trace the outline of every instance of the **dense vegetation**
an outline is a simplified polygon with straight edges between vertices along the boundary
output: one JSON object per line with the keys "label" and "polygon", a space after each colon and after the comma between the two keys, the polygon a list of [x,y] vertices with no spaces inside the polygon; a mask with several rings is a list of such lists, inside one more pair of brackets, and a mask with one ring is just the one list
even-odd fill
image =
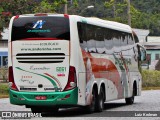
{"label": "dense vegetation", "polygon": [[9,96],[9,92],[8,83],[0,83],[0,98],[7,98]]}
{"label": "dense vegetation", "polygon": [[[129,0],[68,0],[68,14],[76,14],[84,16],[94,17],[98,17],[103,19],[107,19],[120,22],[128,24],[127,23],[127,18],[128,20],[127,13],[127,1]],[[1,33],[4,27],[8,27],[8,23],[11,17],[11,16],[19,14],[34,13],[46,12],[55,13],[64,13],[64,4],[67,3],[67,0],[0,0],[0,33]],[[159,8],[160,4],[160,0],[148,0],[150,1],[142,0],[130,0],[131,2],[130,10],[131,15],[132,27],[136,28],[145,29],[149,29],[150,31],[150,35],[160,35],[160,10]],[[91,9],[86,9],[86,7],[91,5],[95,6]]]}
{"label": "dense vegetation", "polygon": [[[105,19],[107,19],[124,23],[128,24],[127,23],[128,18],[127,15],[127,0],[81,0],[78,2],[78,6],[71,6],[69,9],[69,13],[74,14],[80,14],[84,16],[90,16],[99,17]],[[159,8],[160,4],[160,0],[147,0],[149,1],[143,0],[130,0],[131,2],[130,10],[131,16],[132,26],[133,28],[148,29],[150,30],[150,35],[160,36],[160,10]],[[89,9],[83,10],[89,5],[93,5],[96,7],[93,9]]]}
{"label": "dense vegetation", "polygon": [[160,87],[160,71],[152,70],[142,70],[142,76],[143,80],[142,82],[143,84],[142,83],[143,88],[156,87]]}

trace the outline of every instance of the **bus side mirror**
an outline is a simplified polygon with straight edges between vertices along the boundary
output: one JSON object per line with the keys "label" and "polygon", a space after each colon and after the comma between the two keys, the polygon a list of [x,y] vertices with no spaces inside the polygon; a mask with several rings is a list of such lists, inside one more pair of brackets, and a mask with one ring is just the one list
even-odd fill
{"label": "bus side mirror", "polygon": [[141,61],[145,61],[146,59],[146,51],[143,49],[141,49],[141,58],[140,56],[141,60]]}
{"label": "bus side mirror", "polygon": [[146,59],[146,55],[147,57],[146,53],[146,49],[142,46],[143,45],[137,44],[138,52],[139,50],[138,55],[139,61],[145,61]]}

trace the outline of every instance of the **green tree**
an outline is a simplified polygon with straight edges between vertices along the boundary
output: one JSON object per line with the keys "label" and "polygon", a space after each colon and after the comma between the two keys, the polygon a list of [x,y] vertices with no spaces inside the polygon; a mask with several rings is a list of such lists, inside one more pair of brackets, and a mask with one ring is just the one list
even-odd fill
{"label": "green tree", "polygon": [[35,4],[37,3],[32,0],[13,0],[15,1],[11,0],[0,0],[0,35],[1,37],[0,36],[0,40],[2,36],[1,36],[1,32],[2,32],[4,28],[8,27],[10,19],[13,15],[17,15],[22,14],[32,13],[33,9],[34,9],[34,5],[37,5]]}
{"label": "green tree", "polygon": [[[15,15],[26,14],[37,13],[46,12],[50,12],[54,13],[60,6],[68,2],[66,1],[68,0],[42,0],[39,2],[40,1],[28,0],[0,0],[0,39],[2,38],[1,33],[5,27],[8,27],[10,18]],[[9,14],[4,14],[6,13],[11,13]]]}
{"label": "green tree", "polygon": [[[98,17],[104,19],[116,21],[127,24],[127,0],[72,0],[72,2],[67,2],[69,1],[67,0],[0,0],[0,34],[5,26],[6,28],[12,15],[17,15],[21,14],[40,13],[48,12],[53,13],[64,13],[64,4],[68,3],[68,14],[73,14],[90,17],[88,16]],[[160,35],[160,10],[159,8],[160,4],[160,0],[152,0],[148,1],[144,0],[131,0],[131,8],[130,6],[131,11],[132,27],[136,28],[145,29],[149,29],[150,31],[150,35]],[[86,9],[86,7],[91,5],[95,6],[91,9]],[[10,12],[12,14],[6,15],[8,14],[2,14],[2,13]]]}
{"label": "green tree", "polygon": [[[107,2],[104,2],[104,5],[108,11],[108,12],[108,16],[106,18],[110,20],[119,21],[117,22],[127,23],[127,4],[126,0],[119,1],[117,0],[111,0]],[[110,13],[112,13],[112,15],[109,14]]]}
{"label": "green tree", "polygon": [[59,8],[63,5],[67,3],[67,0],[53,0],[55,1],[49,0],[43,0],[35,7],[34,12],[38,13],[36,12],[41,13],[55,13],[58,9]]}

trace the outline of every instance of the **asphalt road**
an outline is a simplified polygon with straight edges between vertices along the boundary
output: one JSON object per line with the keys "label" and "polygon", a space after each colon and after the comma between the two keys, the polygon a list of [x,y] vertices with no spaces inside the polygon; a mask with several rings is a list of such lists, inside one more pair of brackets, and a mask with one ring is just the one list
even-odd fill
{"label": "asphalt road", "polygon": [[[104,111],[100,113],[86,114],[82,108],[76,108],[64,109],[60,109],[60,110],[57,114],[45,115],[41,118],[31,118],[34,119],[53,119],[64,120],[68,119],[69,120],[73,119],[80,120],[97,120],[97,118],[98,116],[98,119],[111,120],[122,120],[126,119],[140,120],[160,120],[160,117],[121,117],[126,115],[124,114],[129,114],[134,115],[139,113],[140,110],[140,113],[149,113],[144,111],[152,111],[154,114],[154,111],[160,111],[160,90],[151,90],[149,91],[142,91],[142,95],[135,98],[135,103],[132,105],[126,105],[124,100],[118,100],[110,102],[105,103],[105,107]],[[9,103],[9,99],[5,98],[6,99],[0,99],[0,111],[30,111],[30,109],[26,108],[24,107],[26,106],[20,106],[12,105]],[[117,112],[119,117],[106,117],[106,114],[107,116],[109,112]],[[134,113],[129,112],[129,113],[122,111],[131,111]],[[119,115],[120,113],[120,117]],[[141,112],[142,111],[144,112]]]}

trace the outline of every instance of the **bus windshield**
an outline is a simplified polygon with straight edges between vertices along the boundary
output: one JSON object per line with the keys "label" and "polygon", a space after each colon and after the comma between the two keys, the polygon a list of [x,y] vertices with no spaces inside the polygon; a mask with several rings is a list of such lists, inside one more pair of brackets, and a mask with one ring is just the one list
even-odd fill
{"label": "bus windshield", "polygon": [[53,38],[65,40],[70,40],[70,33],[69,22],[69,18],[62,17],[46,16],[35,16],[33,17],[20,17],[16,19],[14,19],[12,29],[12,35],[11,40],[14,41],[18,40],[22,40],[30,38],[34,39],[35,38]]}

